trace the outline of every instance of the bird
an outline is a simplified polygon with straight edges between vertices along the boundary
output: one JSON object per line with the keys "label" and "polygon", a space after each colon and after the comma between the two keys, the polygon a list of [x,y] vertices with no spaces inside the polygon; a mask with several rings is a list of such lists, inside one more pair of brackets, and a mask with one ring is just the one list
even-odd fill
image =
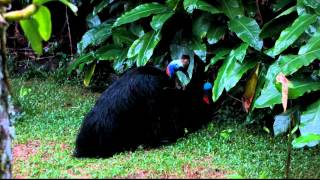
{"label": "bird", "polygon": [[101,95],[93,107],[84,118],[76,138],[74,154],[75,157],[109,157],[118,152],[135,149],[142,144],[147,144],[151,145],[156,144],[163,139],[163,129],[173,121],[175,121],[174,116],[167,116],[168,112],[164,111],[167,107],[173,107],[169,103],[174,101],[181,90],[175,90],[175,72],[180,71],[187,73],[186,69],[189,65],[188,56],[184,55],[180,60],[171,61],[165,70],[152,66],[144,66],[131,69],[108,87]]}

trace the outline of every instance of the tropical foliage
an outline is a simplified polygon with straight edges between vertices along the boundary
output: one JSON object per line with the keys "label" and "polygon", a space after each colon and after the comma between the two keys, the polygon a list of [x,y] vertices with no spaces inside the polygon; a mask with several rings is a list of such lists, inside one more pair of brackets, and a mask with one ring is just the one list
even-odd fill
{"label": "tropical foliage", "polygon": [[[94,6],[92,13],[88,14],[87,19],[89,29],[78,44],[78,59],[69,67],[69,72],[78,69],[85,74],[84,85],[89,85],[91,79],[98,61],[112,61],[116,72],[121,73],[131,66],[143,66],[149,63],[162,66],[169,60],[178,58],[182,54],[189,54],[193,58],[197,56],[207,64],[206,71],[217,69],[213,89],[212,101],[217,101],[226,92],[232,91],[236,86],[244,88],[242,97],[243,105],[250,119],[254,110],[260,108],[272,108],[282,104],[285,112],[275,117],[274,130],[277,134],[288,131],[290,125],[300,129],[302,136],[294,141],[294,147],[301,147],[305,145],[313,146],[319,142],[320,126],[320,101],[319,96],[314,95],[320,88],[320,72],[319,68],[320,46],[320,17],[320,3],[312,0],[251,1],[231,0],[208,1],[204,0],[180,0],[140,1],[92,0],[91,2]],[[304,106],[296,107],[303,99],[307,98],[310,94],[316,96]],[[189,71],[191,78],[193,65],[191,64]],[[247,84],[239,83],[241,79],[245,79]],[[300,111],[301,116],[294,116]]]}

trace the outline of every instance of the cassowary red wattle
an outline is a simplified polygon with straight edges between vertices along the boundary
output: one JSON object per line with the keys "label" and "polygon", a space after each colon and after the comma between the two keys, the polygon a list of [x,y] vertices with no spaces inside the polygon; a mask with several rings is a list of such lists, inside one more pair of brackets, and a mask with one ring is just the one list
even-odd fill
{"label": "cassowary red wattle", "polygon": [[171,124],[171,121],[175,121],[175,117],[167,117],[166,108],[171,106],[170,103],[176,96],[176,91],[173,90],[175,85],[173,76],[175,71],[183,69],[183,64],[177,64],[173,62],[168,65],[167,72],[151,66],[139,67],[131,70],[126,73],[103,92],[90,112],[85,117],[83,121],[77,137],[74,155],[77,157],[107,157],[112,155],[117,152],[135,148],[141,144],[153,144],[161,141],[163,133],[161,129],[166,129],[167,124]]}

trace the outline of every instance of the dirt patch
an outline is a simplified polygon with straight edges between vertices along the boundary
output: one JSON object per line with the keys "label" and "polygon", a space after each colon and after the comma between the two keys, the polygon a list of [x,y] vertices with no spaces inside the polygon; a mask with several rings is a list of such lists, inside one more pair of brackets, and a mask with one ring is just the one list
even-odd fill
{"label": "dirt patch", "polygon": [[151,171],[143,170],[138,170],[138,171],[134,173],[129,175],[126,177],[124,178],[129,179],[149,179],[149,178],[152,173]]}
{"label": "dirt patch", "polygon": [[201,167],[190,168],[192,167],[188,164],[184,166],[183,167],[183,171],[185,174],[185,178],[192,179],[197,179],[201,178],[210,179],[220,179],[225,178],[226,175],[231,173],[217,168],[211,168]]}
{"label": "dirt patch", "polygon": [[25,161],[31,156],[36,155],[39,150],[40,144],[41,144],[39,140],[34,140],[36,141],[30,141],[25,144],[18,144],[14,146],[13,151],[13,156],[14,162],[18,160]]}
{"label": "dirt patch", "polygon": [[67,169],[67,172],[70,176],[71,179],[91,179],[92,177],[86,172],[82,169],[79,169],[75,170],[79,173],[75,173],[73,170],[69,169],[68,171]]}

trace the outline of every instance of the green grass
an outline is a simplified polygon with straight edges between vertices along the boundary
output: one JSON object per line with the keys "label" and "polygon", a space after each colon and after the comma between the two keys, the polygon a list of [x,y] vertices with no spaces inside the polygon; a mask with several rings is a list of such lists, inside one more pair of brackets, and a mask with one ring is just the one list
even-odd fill
{"label": "green grass", "polygon": [[[249,178],[283,178],[286,158],[287,143],[285,137],[273,138],[258,127],[252,126],[241,126],[238,120],[230,121],[221,121],[221,118],[229,118],[226,114],[218,114],[217,120],[209,124],[207,128],[180,139],[174,144],[153,149],[139,149],[133,152],[124,152],[107,159],[76,159],[71,156],[74,147],[74,143],[78,129],[85,114],[90,110],[99,94],[94,94],[82,88],[68,84],[59,84],[52,80],[27,80],[17,78],[12,80],[15,99],[20,103],[24,111],[23,115],[16,123],[16,138],[14,142],[15,157],[13,172],[15,177],[32,178],[75,178],[79,177],[90,178],[137,177],[162,178],[173,177],[182,178],[229,177],[233,174]],[[320,178],[320,150],[318,146],[317,148],[293,151],[291,178]],[[230,114],[230,118],[237,117]]]}

